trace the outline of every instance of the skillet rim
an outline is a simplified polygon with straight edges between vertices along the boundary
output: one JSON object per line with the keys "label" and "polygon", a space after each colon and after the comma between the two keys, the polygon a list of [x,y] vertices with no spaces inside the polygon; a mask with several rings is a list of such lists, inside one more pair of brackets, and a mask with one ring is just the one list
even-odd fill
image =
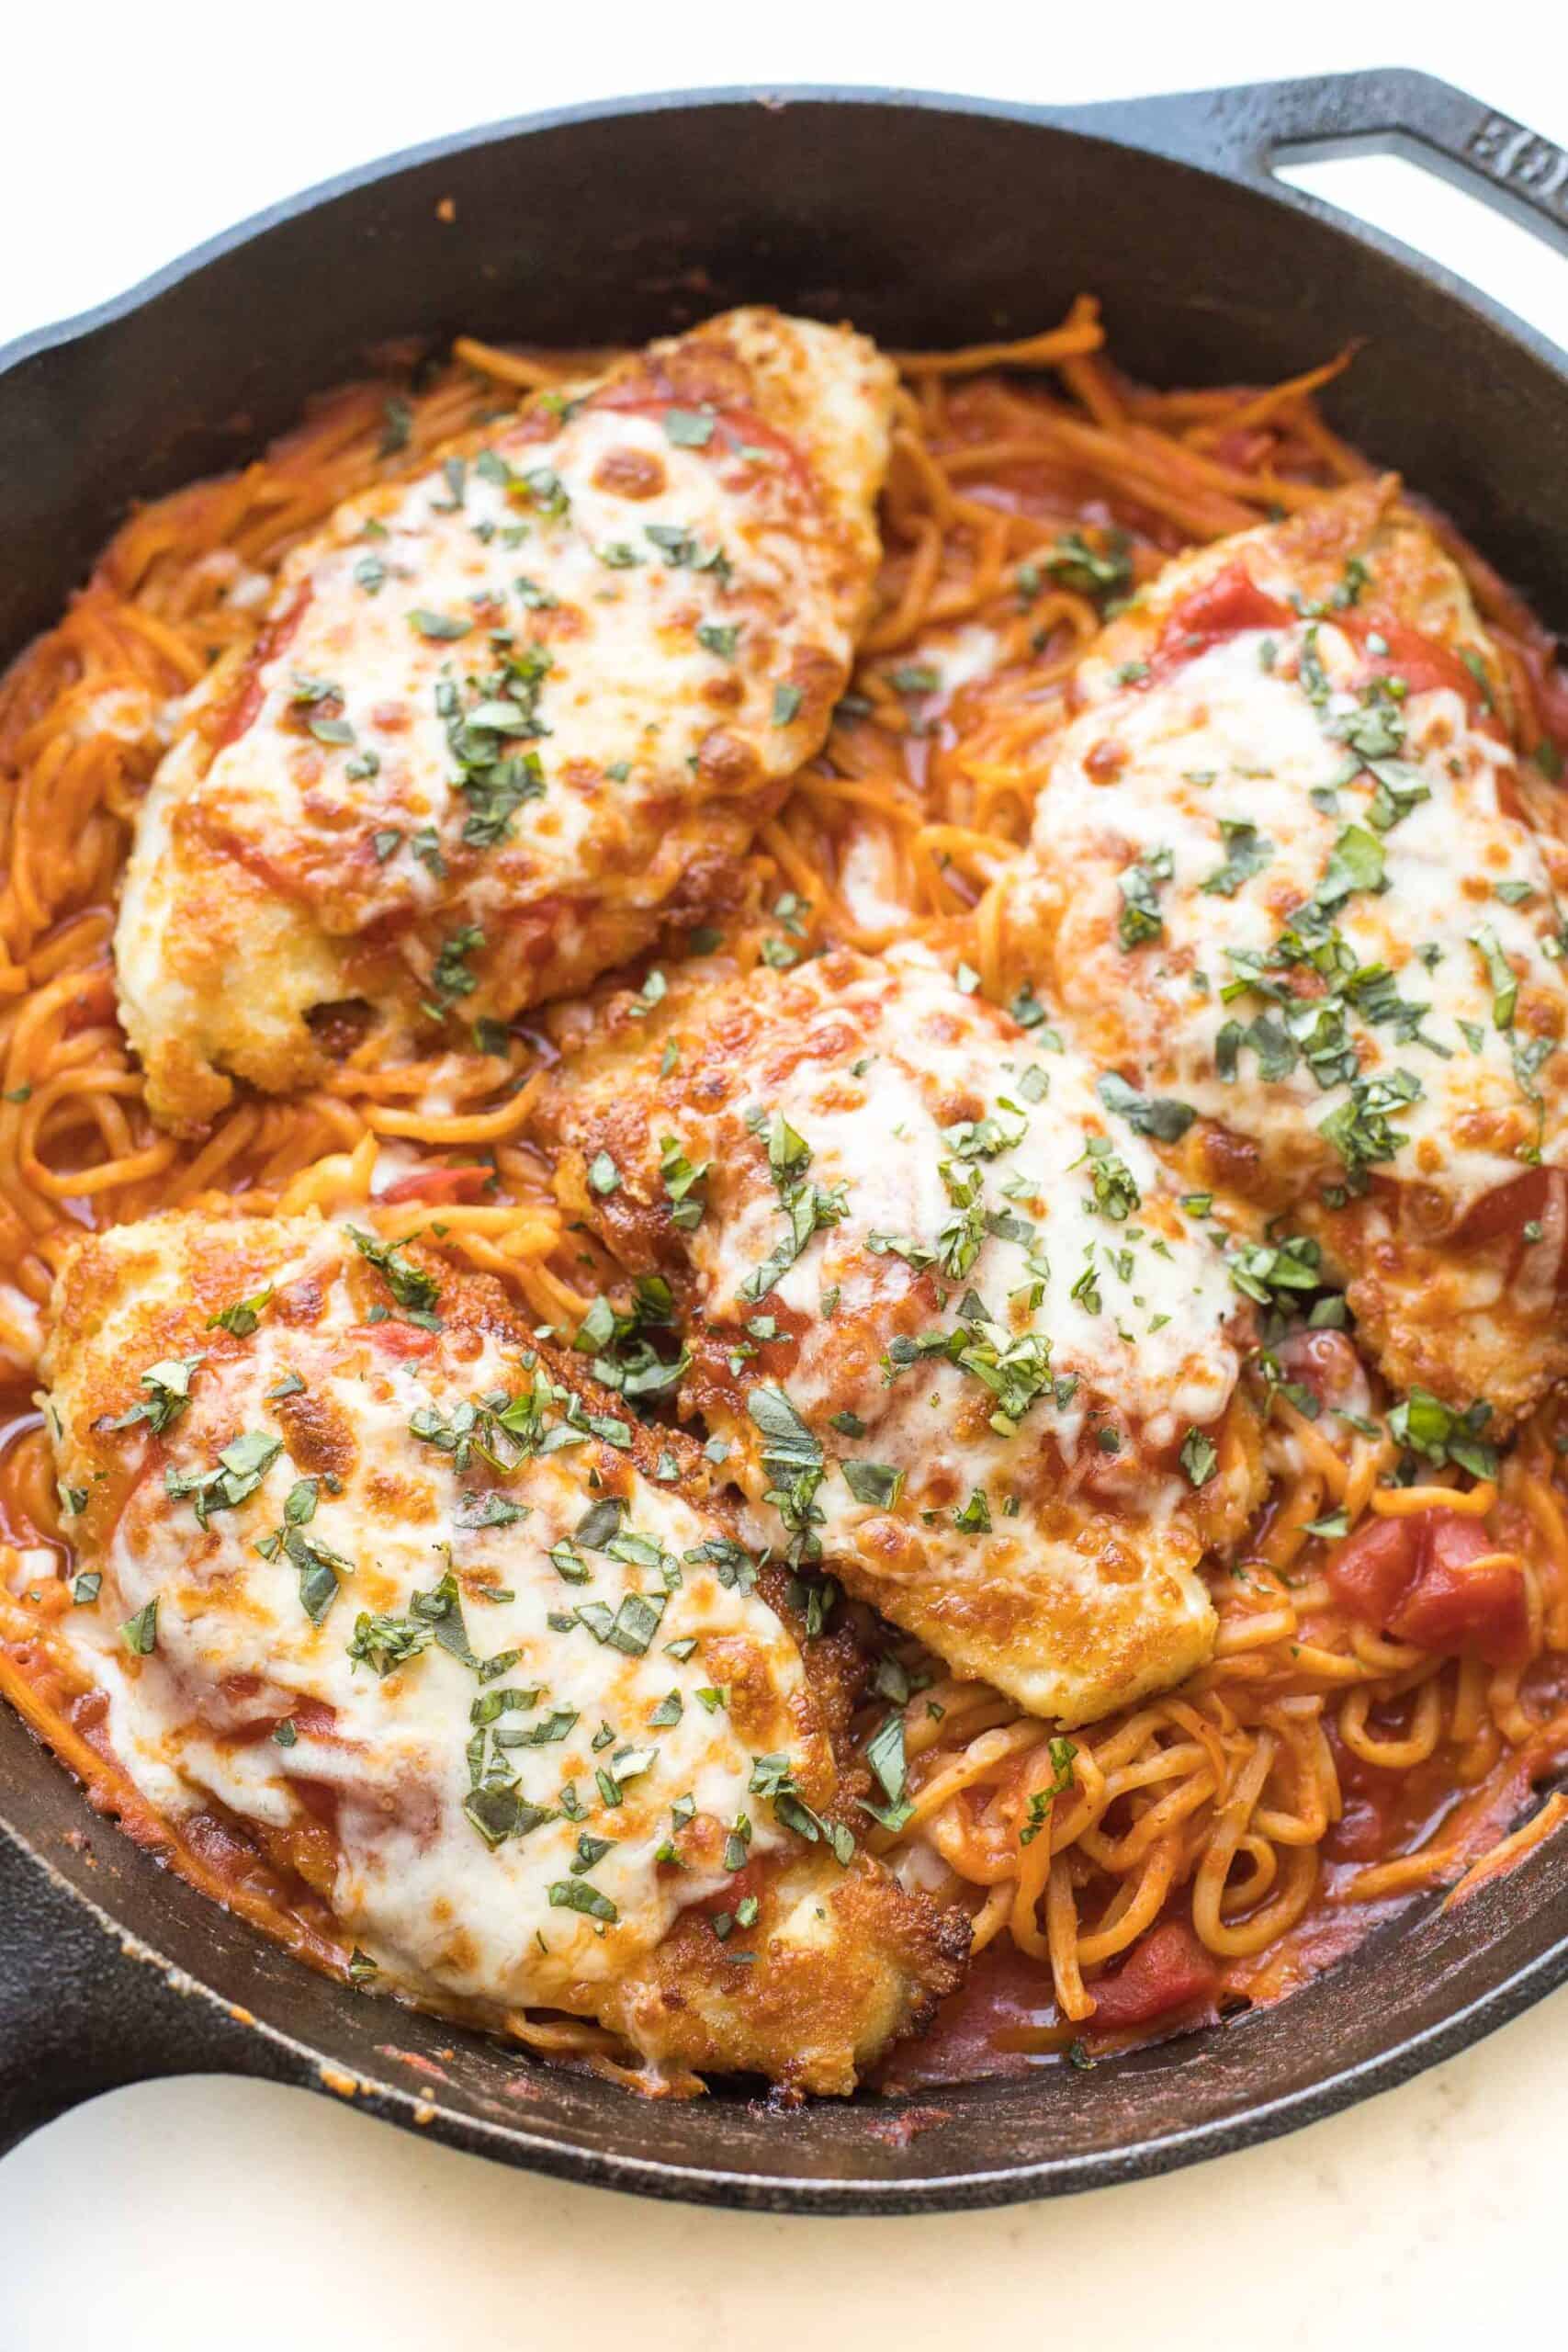
{"label": "skillet rim", "polygon": [[[658,114],[755,105],[778,112],[801,105],[879,107],[1002,120],[1156,153],[1208,177],[1243,186],[1285,210],[1303,213],[1400,263],[1444,297],[1471,310],[1522,344],[1568,387],[1568,350],[1437,258],[1274,175],[1274,156],[1309,157],[1352,152],[1397,153],[1446,178],[1568,254],[1568,218],[1554,234],[1507,183],[1467,164],[1450,141],[1410,126],[1447,104],[1462,105],[1496,122],[1513,121],[1455,85],[1416,69],[1393,67],[1179,89],[1055,107],[939,89],[870,84],[716,84],[623,95],[497,119],[370,158],[258,208],[95,304],[23,332],[0,346],[0,380],[40,356],[109,329],[210,266],[302,216],[434,164],[547,131]],[[1320,126],[1336,101],[1378,119]],[[1318,129],[1297,119],[1303,104]]]}

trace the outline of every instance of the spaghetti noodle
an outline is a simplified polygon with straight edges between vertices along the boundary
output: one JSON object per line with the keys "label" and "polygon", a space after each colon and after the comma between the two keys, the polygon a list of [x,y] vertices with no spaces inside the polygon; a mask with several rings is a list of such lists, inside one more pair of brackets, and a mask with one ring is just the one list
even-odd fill
{"label": "spaghetti noodle", "polygon": [[[1177,1690],[1063,1739],[983,1685],[955,1681],[915,1645],[848,1611],[880,1662],[863,1737],[902,1699],[912,1812],[872,1846],[972,1911],[980,1986],[1022,1968],[1038,1994],[1005,2045],[1025,2062],[1086,2036],[1114,2038],[1284,1993],[1412,1894],[1471,1883],[1555,1825],[1561,1799],[1518,1830],[1531,1791],[1568,1753],[1568,1417],[1549,1401],[1507,1450],[1496,1482],[1400,1484],[1394,1441],[1369,1434],[1343,1453],[1279,1396],[1267,1445],[1274,1487],[1247,1555],[1213,1579],[1221,1628],[1213,1662]],[[219,657],[249,648],[278,562],[346,496],[426,462],[439,446],[582,365],[582,356],[502,352],[466,339],[424,388],[374,382],[337,392],[244,472],[179,492],[131,517],[63,618],[0,682],[0,1336],[8,1428],[0,1476],[0,1687],[139,1836],[160,1834],[73,1721],[38,1638],[62,1604],[70,1547],[32,1391],[41,1316],[62,1250],[80,1232],[175,1204],[246,1214],[350,1204],[395,1240],[440,1213],[445,1249],[504,1283],[536,1320],[572,1330],[614,1270],[564,1218],[525,1123],[549,1046],[519,1027],[500,1049],[411,1061],[345,1034],[329,1082],[299,1100],[242,1099],[196,1142],[158,1131],[115,1017],[108,938],[132,819],[167,739],[169,710]],[[1184,548],[1301,508],[1371,469],[1320,419],[1314,398],[1350,355],[1274,388],[1156,392],[1126,380],[1107,357],[1096,304],[1081,299],[1060,328],[1016,345],[903,357],[879,606],[826,748],[756,844],[759,903],[792,899],[801,939],[875,949],[911,933],[960,931],[984,983],[998,980],[993,888],[1020,854],[1071,672],[1113,603]],[[1324,1568],[1330,1544],[1366,1522],[1436,1508],[1473,1516],[1497,1555],[1522,1563],[1529,1601],[1529,1658],[1494,1667],[1371,1634],[1344,1610]],[[1568,723],[1550,638],[1489,570],[1435,517],[1494,634],[1513,686],[1519,747],[1550,774]],[[333,1964],[330,1921],[279,1878],[250,1910],[309,1957]],[[614,2059],[599,2029],[519,2019],[535,2046]],[[233,1878],[183,1847],[178,1866],[233,1901]],[[1531,784],[1532,821],[1568,834],[1557,793]]]}

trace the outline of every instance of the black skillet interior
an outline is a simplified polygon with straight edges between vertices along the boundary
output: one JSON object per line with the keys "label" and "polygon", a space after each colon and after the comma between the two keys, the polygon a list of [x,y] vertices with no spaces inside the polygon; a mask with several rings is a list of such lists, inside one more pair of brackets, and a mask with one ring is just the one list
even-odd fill
{"label": "black skillet interior", "polygon": [[[1564,157],[1478,102],[1417,75],[1390,73],[1052,112],[880,93],[717,94],[619,105],[474,134],[362,173],[241,229],[93,318],[32,337],[0,362],[0,656],[56,613],[130,503],[240,459],[382,342],[416,336],[436,349],[456,332],[569,343],[636,340],[736,301],[760,299],[856,322],[893,345],[951,344],[1040,329],[1086,287],[1101,295],[1118,358],[1161,383],[1277,379],[1360,337],[1365,349],[1327,403],[1337,426],[1447,508],[1554,625],[1568,628],[1568,372],[1561,354],[1438,269],[1272,182],[1270,158],[1364,147],[1403,151],[1508,209],[1568,254]],[[321,1980],[211,1905],[85,1811],[75,1789],[0,1711],[0,2146],[92,2090],[159,2073],[222,2068],[338,2089],[375,2111],[525,2165],[660,2195],[802,2211],[904,2211],[992,2202],[1109,2183],[1262,2138],[1397,2080],[1475,2038],[1568,1975],[1568,1844],[1550,1845],[1456,1910],[1405,1922],[1280,2008],[1079,2074],[1052,2065],[1021,2081],[947,2089],[911,2110],[867,2100],[780,2119],[734,2091],[690,2105],[649,2105]]]}

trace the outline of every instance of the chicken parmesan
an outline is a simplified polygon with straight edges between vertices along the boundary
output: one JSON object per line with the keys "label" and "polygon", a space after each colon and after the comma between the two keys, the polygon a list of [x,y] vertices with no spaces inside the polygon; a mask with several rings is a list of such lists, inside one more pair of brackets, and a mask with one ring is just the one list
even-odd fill
{"label": "chicken parmesan", "polygon": [[[65,615],[0,679],[0,1688],[109,1817],[215,1900],[366,1996],[387,1991],[640,2090],[690,2091],[737,2069],[794,2096],[1090,2062],[1284,1996],[1411,1905],[1466,1892],[1553,1831],[1568,1749],[1568,1413],[1564,1408],[1559,921],[1568,702],[1551,637],[1444,519],[1378,476],[1320,410],[1347,358],[1284,385],[1155,390],[1119,372],[1090,300],[1023,345],[889,362],[852,334],[745,311],[627,359],[459,341],[449,362],[343,386],[239,475],[193,483],[129,519]],[[466,2062],[531,2091],[514,2054],[469,2044]]]}
{"label": "chicken parmesan", "polygon": [[491,1283],[344,1221],[185,1215],[116,1227],[67,1258],[53,1309],[46,1408],[81,1564],[52,1635],[64,1684],[92,1695],[94,1737],[176,1835],[211,1815],[246,1828],[276,1869],[323,1900],[351,1973],[494,2026],[537,2008],[606,2020],[657,2070],[746,2069],[810,2091],[847,2092],[861,2068],[954,1984],[964,1928],[897,1885],[862,1852],[797,1644],[758,1591],[756,1564],[706,1499],[701,1456],[674,1436],[657,1447],[568,1365],[540,1349]]}
{"label": "chicken parmesan", "polygon": [[1302,1229],[1348,1291],[1361,1335],[1398,1388],[1424,1388],[1461,1413],[1483,1397],[1498,1427],[1516,1420],[1568,1367],[1568,1126],[1564,1118],[1563,850],[1536,825],[1509,732],[1508,684],[1458,571],[1384,480],[1169,566],[1094,647],[1076,674],[1076,717],[1057,741],[1037,805],[1032,861],[1005,895],[1006,960],[1036,970],[1075,1038],[1142,1097],[1168,1098],[1190,1176]]}
{"label": "chicken parmesan", "polygon": [[1075,1724],[1172,1683],[1212,1654],[1215,1618],[1197,1566],[1207,1545],[1236,1535],[1255,1494],[1256,1445],[1235,1389],[1250,1317],[1212,1241],[1184,1213],[1142,1138],[1114,1136],[1089,1070],[1043,1025],[1030,1031],[979,1000],[925,950],[909,946],[875,962],[843,950],[793,971],[669,992],[651,1021],[641,1001],[620,999],[542,1101],[541,1129],[559,1147],[564,1204],[594,1222],[631,1272],[673,1280],[688,1318],[687,1408],[720,1433],[762,1536],[798,1562],[820,1562],[963,1675],[983,1678],[1034,1713]]}
{"label": "chicken parmesan", "polygon": [[453,444],[438,464],[349,500],[281,566],[261,633],[243,660],[217,665],[187,705],[140,815],[115,940],[120,1006],[157,1116],[189,1130],[230,1102],[235,1078],[274,1091],[319,1080],[335,1041],[465,1038],[622,960],[664,929],[695,926],[733,891],[735,864],[799,764],[821,743],[868,605],[878,549],[873,507],[887,461],[891,368],[853,334],[757,310],[739,311],[558,390]]}

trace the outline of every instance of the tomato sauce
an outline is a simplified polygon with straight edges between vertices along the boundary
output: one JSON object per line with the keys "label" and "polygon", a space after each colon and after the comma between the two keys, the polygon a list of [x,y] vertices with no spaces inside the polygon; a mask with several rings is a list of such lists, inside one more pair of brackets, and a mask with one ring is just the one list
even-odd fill
{"label": "tomato sauce", "polygon": [[488,1166],[477,1165],[427,1168],[394,1180],[377,1197],[382,1205],[416,1200],[434,1204],[472,1203],[495,1183],[494,1170]]}
{"label": "tomato sauce", "polygon": [[435,1335],[421,1327],[389,1319],[362,1327],[382,1351],[399,1361],[414,1361],[429,1355],[434,1346]]}
{"label": "tomato sauce", "polygon": [[1058,2018],[1048,1967],[1021,1951],[1004,1937],[994,1941],[976,1959],[964,1985],[941,2004],[931,2027],[920,2040],[897,2045],[876,2070],[875,2087],[900,2094],[930,2086],[1029,2073],[1048,2058],[1063,2054],[1081,2030]]}
{"label": "tomato sauce", "polygon": [[1337,617],[1337,624],[1357,646],[1363,661],[1358,683],[1364,685],[1379,678],[1398,679],[1411,695],[1444,688],[1458,694],[1465,704],[1472,725],[1491,724],[1499,734],[1485,678],[1472,671],[1458,654],[1408,625],[1378,609],[1359,607]]}
{"label": "tomato sauce", "polygon": [[309,582],[301,583],[288,607],[262,628],[234,695],[218,719],[213,748],[220,750],[240,738],[254,724],[265,696],[261,673],[284,651],[296,634],[313,594]]}
{"label": "tomato sauce", "polygon": [[878,2071],[875,2087],[897,2094],[959,2081],[1021,2075],[1070,2053],[1077,2064],[1140,2041],[1213,2023],[1219,2014],[1223,1990],[1221,1971],[1183,1920],[1170,1918],[1146,1933],[1121,1961],[1089,1985],[1097,2004],[1094,2015],[1080,2024],[1062,2018],[1054,2000],[1050,1967],[1000,1937],[979,1954],[964,1986],[945,2000],[923,2039],[896,2047]]}
{"label": "tomato sauce", "polygon": [[1146,683],[1155,684],[1186,662],[1244,632],[1292,626],[1297,617],[1290,607],[1258,586],[1241,561],[1226,565],[1171,609],[1155,651]]}

